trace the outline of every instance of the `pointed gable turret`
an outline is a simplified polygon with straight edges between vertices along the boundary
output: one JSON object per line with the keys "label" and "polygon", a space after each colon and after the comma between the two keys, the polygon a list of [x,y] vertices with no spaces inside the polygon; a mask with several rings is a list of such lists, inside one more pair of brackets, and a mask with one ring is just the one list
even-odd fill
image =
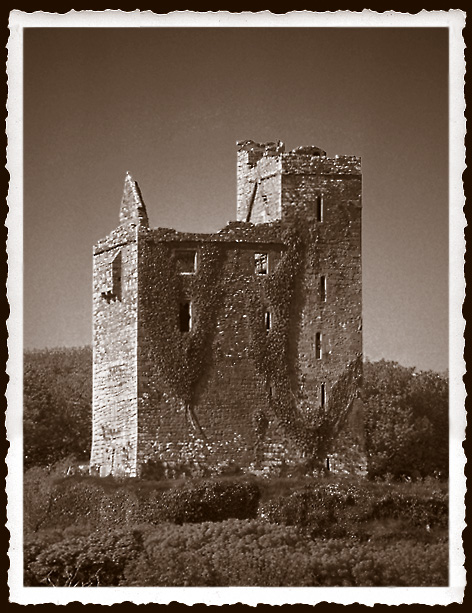
{"label": "pointed gable turret", "polygon": [[127,171],[125,179],[120,211],[120,222],[121,224],[132,221],[138,225],[148,226],[149,224],[146,208],[137,182],[132,179],[131,175]]}

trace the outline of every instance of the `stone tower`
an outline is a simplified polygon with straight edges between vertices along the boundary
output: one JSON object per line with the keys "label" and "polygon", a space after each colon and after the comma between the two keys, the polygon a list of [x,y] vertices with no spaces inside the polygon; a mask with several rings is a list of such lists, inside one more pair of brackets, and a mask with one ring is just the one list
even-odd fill
{"label": "stone tower", "polygon": [[247,470],[269,472],[312,459],[324,464],[331,457],[331,467],[350,454],[345,450],[362,448],[362,435],[356,400],[360,386],[362,366],[361,197],[360,158],[348,156],[330,158],[318,147],[301,147],[286,153],[282,142],[261,144],[246,140],[237,146],[237,220],[216,234],[196,234],[149,228],[146,210],[138,186],[127,175],[120,213],[120,226],[94,247],[94,382],[92,468],[103,474],[139,474],[145,466],[162,466],[166,471],[221,470],[233,463]]}

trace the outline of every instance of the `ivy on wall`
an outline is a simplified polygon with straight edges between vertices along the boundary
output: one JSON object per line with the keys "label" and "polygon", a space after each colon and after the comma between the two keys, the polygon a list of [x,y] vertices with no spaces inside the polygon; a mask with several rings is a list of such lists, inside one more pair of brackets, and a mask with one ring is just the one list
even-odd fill
{"label": "ivy on wall", "polygon": [[[309,418],[301,411],[299,393],[298,336],[302,306],[304,267],[318,257],[316,236],[310,229],[294,225],[283,229],[278,226],[271,229],[285,247],[276,267],[266,275],[250,275],[246,287],[247,320],[250,328],[249,355],[253,360],[271,412],[288,436],[309,459],[323,463],[345,421],[351,405],[358,392],[362,370],[361,357],[349,364],[330,390],[329,406],[323,409],[311,407]],[[204,438],[194,410],[198,385],[208,370],[213,354],[213,342],[225,289],[225,278],[222,273],[226,246],[224,240],[205,240],[198,245],[198,267],[193,275],[179,275],[173,253],[176,243],[163,241],[144,243],[142,255],[146,271],[140,280],[140,307],[147,311],[145,336],[149,353],[147,357],[157,368],[160,375],[160,385],[165,384],[165,393],[179,401],[185,409],[189,424]],[[259,408],[254,411],[255,455],[258,461],[262,460],[264,443],[269,427],[270,418]],[[179,307],[184,300],[192,300],[192,326],[189,332],[181,332],[179,326]],[[237,229],[237,240],[254,240],[256,227]],[[267,331],[264,314],[268,309],[271,314],[271,327]],[[271,241],[268,233],[262,240]],[[270,230],[261,226],[266,233]]]}
{"label": "ivy on wall", "polygon": [[[173,255],[173,247],[172,243],[158,242],[151,247],[146,244],[143,256],[147,262],[147,272],[144,277],[141,293],[142,298],[140,308],[145,308],[149,316],[149,326],[145,333],[149,339],[148,348],[150,355],[168,389],[167,393],[181,402],[186,408],[189,419],[195,428],[199,428],[198,421],[193,411],[197,385],[208,364],[217,315],[221,299],[220,277],[224,252],[218,243],[202,243],[198,250],[198,265],[195,273],[184,277],[178,273]],[[179,312],[181,301],[192,298],[192,327],[188,332],[182,333],[179,327]]]}
{"label": "ivy on wall", "polygon": [[[251,330],[250,352],[266,391],[268,405],[289,436],[295,441],[306,456],[322,463],[332,447],[334,440],[344,424],[353,400],[357,396],[362,370],[361,357],[349,364],[331,390],[329,407],[311,412],[310,420],[300,412],[297,399],[298,386],[297,331],[300,316],[297,284],[301,278],[308,254],[310,258],[317,257],[316,239],[308,229],[294,226],[285,230],[283,238],[286,248],[276,269],[265,278],[254,277],[248,297],[249,315]],[[267,330],[264,325],[264,313],[268,307],[273,315],[271,329]],[[267,427],[256,429],[257,447],[261,447]],[[258,422],[263,422],[262,416],[258,415]]]}

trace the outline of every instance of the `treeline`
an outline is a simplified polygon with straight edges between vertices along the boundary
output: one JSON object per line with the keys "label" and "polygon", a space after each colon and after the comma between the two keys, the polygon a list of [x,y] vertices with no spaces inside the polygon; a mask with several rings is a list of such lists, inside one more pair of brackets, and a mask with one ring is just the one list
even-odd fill
{"label": "treeline", "polygon": [[24,357],[24,411],[23,415],[24,435],[24,464],[26,469],[35,466],[45,466],[54,464],[67,457],[73,457],[79,462],[87,462],[90,454],[92,434],[92,347],[86,346],[78,348],[62,348],[26,351]]}
{"label": "treeline", "polygon": [[[363,396],[364,402],[366,450],[368,458],[368,473],[371,478],[414,478],[432,476],[446,477],[448,470],[448,379],[446,375],[429,371],[421,372],[389,361],[365,362]],[[90,347],[26,351],[24,361],[24,446],[25,468],[50,465],[72,456],[79,462],[86,462],[89,458],[91,442],[92,388],[92,351]]]}
{"label": "treeline", "polygon": [[402,366],[397,363],[383,360],[378,362],[365,362],[364,367],[364,379],[363,392],[365,419],[366,450],[368,454],[368,473],[371,478],[390,476],[394,478],[409,477],[414,479],[419,477],[434,476],[444,478],[448,476],[449,423],[448,414],[448,376],[430,371],[420,371]]}

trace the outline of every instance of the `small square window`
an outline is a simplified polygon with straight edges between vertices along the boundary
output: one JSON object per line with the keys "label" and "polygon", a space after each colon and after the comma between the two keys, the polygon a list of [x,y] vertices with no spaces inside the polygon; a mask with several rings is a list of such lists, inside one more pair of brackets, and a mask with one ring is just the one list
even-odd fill
{"label": "small square window", "polygon": [[255,253],[254,258],[255,274],[260,275],[268,275],[268,253]]}
{"label": "small square window", "polygon": [[195,273],[196,269],[196,250],[179,250],[175,252],[175,256],[177,265],[177,269],[180,274],[190,274]]}

